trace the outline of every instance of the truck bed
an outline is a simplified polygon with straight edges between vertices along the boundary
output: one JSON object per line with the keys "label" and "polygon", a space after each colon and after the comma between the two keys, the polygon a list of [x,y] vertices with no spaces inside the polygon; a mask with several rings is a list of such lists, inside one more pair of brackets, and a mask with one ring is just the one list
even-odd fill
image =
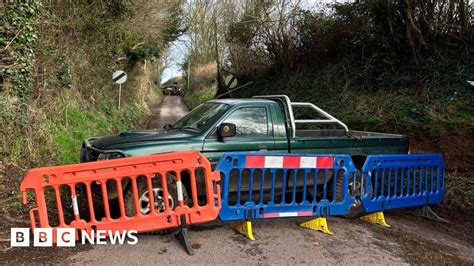
{"label": "truck bed", "polygon": [[345,138],[402,138],[404,135],[391,134],[374,132],[358,131],[351,131],[351,136],[348,136],[344,130],[338,129],[320,129],[300,130],[296,129],[296,137],[299,138]]}
{"label": "truck bed", "polygon": [[344,130],[330,129],[323,130],[296,130],[296,137],[289,139],[291,153],[335,154],[348,154],[352,156],[366,156],[372,154],[404,154],[408,153],[409,141],[407,137],[402,135],[370,132],[358,131],[351,131],[349,136]]}

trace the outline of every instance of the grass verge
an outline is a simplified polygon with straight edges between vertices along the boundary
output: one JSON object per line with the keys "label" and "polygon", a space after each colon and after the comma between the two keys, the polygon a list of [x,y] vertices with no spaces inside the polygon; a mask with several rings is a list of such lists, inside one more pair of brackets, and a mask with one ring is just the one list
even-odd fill
{"label": "grass verge", "polygon": [[209,87],[199,90],[195,90],[187,91],[183,97],[183,99],[187,107],[191,110],[198,106],[200,104],[206,101],[213,99],[217,90],[217,85],[212,85],[214,86]]}

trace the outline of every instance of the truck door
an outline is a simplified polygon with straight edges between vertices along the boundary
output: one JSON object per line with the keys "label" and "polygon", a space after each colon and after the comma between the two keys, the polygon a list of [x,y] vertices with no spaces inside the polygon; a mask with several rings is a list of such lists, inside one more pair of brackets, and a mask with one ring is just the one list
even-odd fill
{"label": "truck door", "polygon": [[263,105],[261,106],[244,106],[236,109],[229,113],[227,117],[223,119],[222,123],[232,123],[236,125],[236,135],[232,137],[220,138],[217,133],[217,127],[206,137],[203,148],[203,152],[211,162],[217,162],[224,152],[235,151],[264,151],[274,149],[274,143],[272,122],[269,108]]}

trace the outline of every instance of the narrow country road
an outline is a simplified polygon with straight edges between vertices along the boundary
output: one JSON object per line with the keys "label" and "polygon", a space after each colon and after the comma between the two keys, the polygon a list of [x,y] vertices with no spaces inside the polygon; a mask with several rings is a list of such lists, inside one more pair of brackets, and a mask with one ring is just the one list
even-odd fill
{"label": "narrow country road", "polygon": [[162,128],[164,125],[173,123],[174,122],[183,116],[188,112],[188,109],[180,96],[164,96],[162,102],[157,106],[151,108],[152,114],[148,122],[148,129]]}
{"label": "narrow country road", "polygon": [[[451,224],[443,224],[401,213],[388,213],[386,216],[391,228],[385,228],[364,222],[358,219],[353,220],[333,217],[328,218],[329,228],[335,235],[327,235],[298,227],[298,224],[309,219],[278,219],[253,222],[255,241],[251,241],[233,231],[228,223],[218,221],[208,224],[191,227],[189,234],[195,252],[195,256],[188,256],[174,236],[140,235],[137,245],[98,245],[81,249],[61,262],[83,264],[120,265],[178,264],[184,265],[235,264],[332,264],[336,263],[347,264],[441,264],[472,265],[474,261],[473,242],[471,229]],[[187,112],[181,98],[176,96],[165,96],[162,103],[158,107],[153,109],[153,115],[149,123],[149,128],[161,128],[164,124],[172,123]]]}

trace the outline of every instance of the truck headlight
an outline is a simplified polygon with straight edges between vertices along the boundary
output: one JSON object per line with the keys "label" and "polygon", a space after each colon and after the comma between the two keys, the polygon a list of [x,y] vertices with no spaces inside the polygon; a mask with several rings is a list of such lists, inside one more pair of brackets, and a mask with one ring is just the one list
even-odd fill
{"label": "truck headlight", "polygon": [[98,161],[101,160],[108,160],[110,157],[110,153],[100,153],[97,159]]}

